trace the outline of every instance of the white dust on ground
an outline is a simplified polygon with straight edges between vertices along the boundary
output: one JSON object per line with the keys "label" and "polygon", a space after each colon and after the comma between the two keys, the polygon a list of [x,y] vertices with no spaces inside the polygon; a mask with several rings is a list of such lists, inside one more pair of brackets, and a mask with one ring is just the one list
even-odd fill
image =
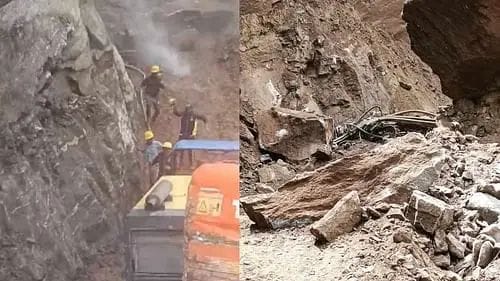
{"label": "white dust on ground", "polygon": [[[393,223],[384,218],[376,221],[369,221],[357,231],[344,235],[332,243],[321,248],[315,246],[313,237],[309,232],[307,228],[275,231],[271,232],[257,232],[251,233],[249,227],[251,223],[247,216],[243,214],[241,218],[240,264],[240,280],[263,281],[312,281],[316,280],[329,281],[386,281],[390,280],[397,281],[415,280],[409,271],[418,269],[419,265],[423,265],[423,261],[407,263],[399,268],[394,267],[402,257],[409,257],[416,247],[411,244],[401,243],[397,244],[392,241],[392,235],[395,229],[406,224],[401,222]],[[437,270],[431,265],[430,270]]]}

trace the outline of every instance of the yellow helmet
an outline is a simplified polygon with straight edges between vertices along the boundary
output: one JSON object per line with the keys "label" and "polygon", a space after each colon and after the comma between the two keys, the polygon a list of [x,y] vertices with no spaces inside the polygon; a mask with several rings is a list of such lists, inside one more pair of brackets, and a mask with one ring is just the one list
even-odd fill
{"label": "yellow helmet", "polygon": [[150,72],[153,73],[159,73],[160,71],[160,67],[157,65],[153,65],[151,68]]}
{"label": "yellow helmet", "polygon": [[165,148],[171,149],[172,147],[172,143],[168,142],[166,142],[162,144],[162,147]]}
{"label": "yellow helmet", "polygon": [[154,135],[152,131],[150,130],[149,130],[145,132],[144,136],[146,141],[150,140],[154,138]]}

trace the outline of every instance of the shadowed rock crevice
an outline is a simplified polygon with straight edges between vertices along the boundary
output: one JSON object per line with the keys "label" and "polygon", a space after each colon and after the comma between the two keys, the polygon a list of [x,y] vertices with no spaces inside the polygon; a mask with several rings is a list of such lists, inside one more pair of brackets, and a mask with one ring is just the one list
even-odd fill
{"label": "shadowed rock crevice", "polygon": [[497,47],[500,42],[500,3],[494,0],[440,1],[414,0],[407,3],[404,8],[403,18],[408,23],[407,29],[411,39],[413,49],[441,78],[443,93],[454,99],[464,98],[477,99],[488,94],[499,90],[498,78],[500,73],[500,52]]}

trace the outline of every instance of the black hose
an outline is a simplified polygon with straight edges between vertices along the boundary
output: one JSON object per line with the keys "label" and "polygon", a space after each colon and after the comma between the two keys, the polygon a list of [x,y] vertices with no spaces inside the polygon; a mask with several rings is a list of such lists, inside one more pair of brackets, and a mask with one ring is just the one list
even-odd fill
{"label": "black hose", "polygon": [[378,109],[382,116],[383,114],[381,107],[377,105],[376,105],[374,106],[373,106],[364,112],[358,119],[354,124],[358,124],[367,114],[375,109]]}

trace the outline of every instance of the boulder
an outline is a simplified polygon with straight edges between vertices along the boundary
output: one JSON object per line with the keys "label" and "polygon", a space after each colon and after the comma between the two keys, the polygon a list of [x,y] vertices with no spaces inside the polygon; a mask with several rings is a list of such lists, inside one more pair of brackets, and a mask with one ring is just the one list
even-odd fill
{"label": "boulder", "polygon": [[140,159],[137,153],[139,141],[135,136],[143,134],[143,115],[134,88],[121,57],[109,38],[94,3],[100,1],[69,1],[45,0],[41,1],[0,1],[0,69],[5,70],[0,73],[0,258],[0,280],[49,280],[54,281],[77,280],[77,272],[85,272],[87,263],[95,262],[92,253],[108,252],[105,246],[117,241],[126,213],[136,200],[142,196]]}
{"label": "boulder", "polygon": [[262,149],[278,154],[282,155],[289,159],[298,161],[306,159],[329,144],[333,136],[332,133],[333,123],[331,119],[319,116],[315,114],[281,108],[274,108],[260,113],[255,117],[256,124],[259,132],[259,143]]}
{"label": "boulder", "polygon": [[439,229],[447,229],[452,224],[454,211],[449,205],[442,201],[419,191],[414,191],[410,199],[410,201],[406,211],[406,218],[415,225],[415,227],[419,228],[428,233],[433,233]]}
{"label": "boulder", "polygon": [[331,242],[341,235],[349,232],[353,230],[355,226],[359,224],[361,220],[362,209],[360,205],[360,200],[357,191],[352,191],[336,203],[334,207],[322,218],[311,226],[310,232],[319,240]]}
{"label": "boulder", "polygon": [[485,193],[479,192],[475,192],[469,199],[466,205],[467,209],[478,210],[482,218],[491,224],[497,221],[499,217],[500,213],[500,200],[491,195]]}
{"label": "boulder", "polygon": [[[377,147],[372,151],[345,156],[311,172],[298,174],[291,180],[280,186],[277,191],[265,202],[258,201],[245,205],[244,210],[252,213],[251,218],[262,218],[266,220],[257,222],[263,229],[272,225],[272,228],[293,226],[309,224],[321,218],[344,196],[352,191],[357,191],[367,206],[381,206],[384,211],[389,207],[383,203],[396,203],[400,204],[408,202],[414,189],[425,190],[439,178],[440,163],[444,157],[444,153],[440,147],[433,143],[425,143],[425,138],[417,134],[409,134],[399,138],[390,140],[388,143]],[[378,200],[377,196],[385,187],[395,192],[390,201]],[[260,216],[254,216],[257,212]]]}

